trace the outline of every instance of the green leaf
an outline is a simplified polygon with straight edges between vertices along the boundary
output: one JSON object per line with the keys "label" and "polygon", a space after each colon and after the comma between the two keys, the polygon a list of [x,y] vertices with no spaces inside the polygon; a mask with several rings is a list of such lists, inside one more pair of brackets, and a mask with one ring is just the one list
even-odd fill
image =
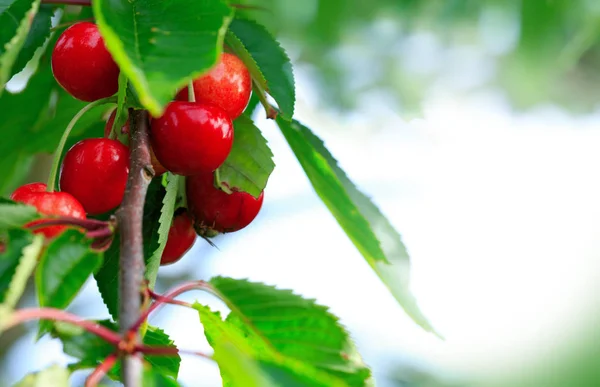
{"label": "green leaf", "polygon": [[[53,241],[42,256],[36,271],[36,284],[39,303],[41,307],[52,307],[60,309],[66,308],[72,301],[88,279],[100,266],[102,262],[101,256],[89,249],[90,240],[78,230],[67,230]],[[44,320],[40,325],[40,334],[44,333],[51,324]]]}
{"label": "green leaf", "polygon": [[28,280],[35,268],[36,263],[43,246],[44,238],[42,235],[35,235],[23,230],[9,230],[6,251],[0,255],[0,261],[3,269],[0,275],[0,297],[2,297],[2,305],[12,309],[15,307],[25,289]]}
{"label": "green leaf", "polygon": [[249,339],[246,331],[228,321],[223,321],[218,313],[214,313],[204,306],[197,303],[193,307],[198,310],[207,339],[214,350],[213,358],[219,365],[224,386],[232,387],[237,386],[243,387],[250,386],[262,387],[267,386],[319,386],[328,387],[337,386],[342,387],[349,386],[345,382],[313,367],[308,364],[291,358],[283,357],[264,342],[260,342],[261,338]]}
{"label": "green leaf", "polygon": [[162,255],[167,242],[168,236],[174,213],[180,185],[180,180],[184,177],[177,175],[167,173],[167,180],[166,193],[162,201],[162,205],[159,219],[158,236],[158,246],[146,262],[145,278],[149,281],[149,286],[152,290],[155,284]]}
{"label": "green leaf", "polygon": [[304,170],[316,192],[369,264],[386,285],[409,316],[426,331],[435,333],[434,329],[419,308],[415,298],[410,291],[410,259],[406,248],[400,236],[387,219],[366,195],[360,192],[337,163],[322,141],[307,128],[297,121],[290,122],[278,117],[277,122],[283,134]]}
{"label": "green leaf", "polygon": [[[102,266],[94,276],[96,280],[101,296],[109,311],[112,317],[116,320],[118,319],[118,302],[119,298],[118,289],[118,283],[120,244],[120,238],[118,233],[117,233],[109,249],[104,252],[104,261]],[[158,237],[159,219],[161,214],[162,202],[166,192],[159,179],[153,179],[148,189],[144,207],[143,227],[144,257],[149,258],[158,247]]]}
{"label": "green leaf", "polygon": [[50,35],[51,21],[53,14],[53,6],[42,4],[39,9],[33,20],[30,30],[15,62],[12,68],[11,76],[23,70],[39,49]]}
{"label": "green leaf", "polygon": [[0,96],[6,84],[10,77],[12,68],[21,48],[25,41],[33,19],[40,5],[40,0],[0,0]]}
{"label": "green leaf", "polygon": [[294,294],[289,290],[280,290],[263,284],[215,276],[210,282],[232,310],[226,321],[244,331],[252,346],[266,352],[270,351],[303,362],[343,380],[353,386],[364,386],[371,372],[357,355],[354,345],[347,332],[339,323],[337,317],[328,312],[327,308],[317,304],[314,300],[306,299]]}
{"label": "green leaf", "polygon": [[19,228],[31,221],[39,218],[36,208],[32,206],[19,203],[4,198],[0,198],[0,229]]}
{"label": "green leaf", "polygon": [[[180,355],[174,356],[146,355],[145,359],[151,364],[153,368],[160,371],[164,375],[176,378],[178,374],[181,360]],[[148,346],[161,346],[176,347],[173,341],[164,331],[156,327],[149,326],[143,340],[144,344]]]}
{"label": "green leaf", "polygon": [[178,387],[181,385],[176,381],[162,374],[161,371],[147,365],[146,365],[143,372],[142,379],[142,386],[147,387]]}
{"label": "green leaf", "polygon": [[273,154],[261,132],[254,124],[252,120],[246,116],[242,115],[234,121],[234,140],[232,150],[222,166],[217,171],[218,183],[224,191],[231,193],[231,191],[242,191],[247,192],[255,197],[259,196],[266,186],[269,177],[275,166],[273,159]]}
{"label": "green leaf", "polygon": [[233,10],[220,0],[203,0],[199,1],[187,0],[157,1],[141,0],[124,1],[116,0],[95,0],[93,4],[94,16],[108,48],[121,70],[125,73],[136,90],[143,105],[155,116],[160,116],[166,104],[171,101],[178,89],[208,70],[216,63],[221,52],[224,35],[231,20]]}
{"label": "green leaf", "polygon": [[[290,121],[294,113],[295,97],[295,88],[293,71],[289,58],[280,45],[264,27],[251,20],[236,18],[229,27],[230,30],[241,43],[249,55],[233,47],[237,55],[245,62],[252,74],[254,81],[258,82],[259,86],[270,94],[276,101],[283,117]],[[229,43],[236,46],[236,40],[227,39]],[[262,84],[262,80],[266,80],[266,84]]]}
{"label": "green leaf", "polygon": [[57,365],[53,365],[39,372],[27,375],[23,379],[17,383],[14,387],[45,387],[49,386],[56,387],[69,387],[70,385],[69,381],[70,373],[68,370]]}

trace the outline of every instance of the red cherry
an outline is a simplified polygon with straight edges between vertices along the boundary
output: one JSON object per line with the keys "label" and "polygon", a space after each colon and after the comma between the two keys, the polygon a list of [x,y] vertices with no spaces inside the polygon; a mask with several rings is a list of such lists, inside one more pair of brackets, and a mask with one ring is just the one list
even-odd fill
{"label": "red cherry", "polygon": [[53,51],[51,60],[53,74],[59,84],[75,98],[89,102],[108,97],[116,93],[118,89],[119,68],[108,51],[96,25],[89,22],[79,22],[66,29],[58,39]]}
{"label": "red cherry", "polygon": [[229,154],[233,141],[233,125],[231,120],[223,110],[213,105],[176,101],[167,105],[163,116],[152,121],[150,136],[152,146],[158,160],[167,170],[180,175],[192,175],[205,172],[211,172],[218,168],[225,160]]}
{"label": "red cherry", "polygon": [[117,140],[92,138],[79,141],[66,154],[61,167],[60,182],[61,190],[71,194],[80,201],[88,214],[97,215],[113,209],[121,203],[124,194],[129,168],[129,149]]}
{"label": "red cherry", "polygon": [[[232,120],[241,115],[249,102],[252,89],[252,82],[250,74],[246,66],[239,58],[232,54],[227,53],[223,53],[220,58],[219,62],[207,73],[193,81],[196,102],[213,104],[221,108],[226,111]],[[188,90],[187,86],[177,94],[176,99],[183,101],[188,101]]]}
{"label": "red cherry", "polygon": [[[151,163],[155,173],[155,177],[165,174],[166,170],[157,159],[151,146],[150,148]],[[105,126],[104,131],[104,137],[107,138],[109,137],[116,115],[116,110],[113,110]],[[121,134],[128,134],[130,129],[129,128],[129,121],[128,119],[121,129]]]}
{"label": "red cherry", "polygon": [[215,231],[221,233],[238,231],[251,223],[259,212],[263,202],[264,192],[257,198],[245,192],[235,192],[229,194],[215,187],[213,173],[205,173],[186,178],[186,189],[188,206],[191,213],[194,218],[196,230],[200,235],[213,236]]}
{"label": "red cherry", "polygon": [[[12,200],[34,206],[41,214],[51,215],[72,217],[80,219],[86,219],[85,211],[80,202],[70,194],[65,192],[46,192],[47,185],[43,183],[30,183],[17,188],[10,197]],[[33,233],[41,233],[48,238],[53,238],[65,230],[67,226],[49,226],[37,229]],[[36,220],[24,225],[27,227],[43,222],[43,220]]]}
{"label": "red cherry", "polygon": [[161,257],[161,265],[167,265],[179,261],[185,253],[191,248],[195,241],[196,235],[191,218],[186,211],[174,217],[168,236],[166,245]]}

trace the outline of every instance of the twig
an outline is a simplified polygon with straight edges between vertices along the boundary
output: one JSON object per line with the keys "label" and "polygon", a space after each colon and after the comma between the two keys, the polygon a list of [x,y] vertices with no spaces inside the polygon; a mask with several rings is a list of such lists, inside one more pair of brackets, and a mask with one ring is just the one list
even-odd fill
{"label": "twig", "polygon": [[117,352],[115,352],[106,357],[102,362],[87,378],[84,387],[95,387],[99,384],[102,379],[112,368],[115,364],[118,358]]}
{"label": "twig", "polygon": [[[140,294],[143,282],[144,265],[142,231],[143,209],[147,190],[153,175],[149,149],[148,126],[148,112],[131,109],[130,114],[132,120],[130,150],[130,171],[122,203],[117,213],[117,217],[121,233],[120,244],[119,297],[119,327],[122,334],[129,332],[131,327],[138,321],[141,308],[141,299]],[[126,387],[140,387],[142,364],[138,356],[124,355],[122,361],[122,381]]]}
{"label": "twig", "polygon": [[122,338],[115,332],[101,325],[84,319],[80,317],[59,309],[49,308],[27,308],[15,311],[10,317],[6,324],[1,326],[2,330],[6,330],[16,325],[32,320],[47,320],[67,322],[80,327],[91,333],[96,335],[114,346],[118,346]]}

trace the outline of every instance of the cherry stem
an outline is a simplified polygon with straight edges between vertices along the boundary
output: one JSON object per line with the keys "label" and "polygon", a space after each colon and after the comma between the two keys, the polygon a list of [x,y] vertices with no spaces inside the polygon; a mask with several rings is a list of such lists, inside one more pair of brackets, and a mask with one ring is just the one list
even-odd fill
{"label": "cherry stem", "polygon": [[185,354],[189,354],[199,356],[207,359],[214,360],[210,355],[205,354],[201,352],[181,349],[174,347],[158,346],[154,346],[136,345],[134,351],[139,352],[146,354],[154,355],[171,356],[176,356],[182,353]]}
{"label": "cherry stem", "polygon": [[112,236],[114,232],[110,227],[105,227],[107,228],[86,232],[86,236],[91,239],[95,239],[104,238]]}
{"label": "cherry stem", "polygon": [[191,102],[196,102],[195,95],[194,86],[193,81],[190,81],[188,87],[188,101]]}
{"label": "cherry stem", "polygon": [[168,298],[156,293],[149,289],[148,288],[148,293],[149,297],[158,302],[160,302],[164,304],[169,304],[182,306],[190,308],[193,308],[192,304],[174,299]]}
{"label": "cherry stem", "polygon": [[57,4],[70,5],[91,6],[91,0],[42,0],[41,3],[44,4]]}
{"label": "cherry stem", "polygon": [[89,231],[92,231],[106,228],[111,226],[108,222],[94,219],[83,219],[71,217],[58,217],[54,218],[43,219],[36,223],[27,227],[32,230],[44,227],[57,225],[74,226],[78,226],[83,228]]}
{"label": "cherry stem", "polygon": [[102,99],[92,102],[85,106],[72,118],[64,132],[56,149],[54,156],[52,165],[47,184],[47,192],[53,192],[55,187],[57,175],[61,158],[61,156],[67,140],[71,131],[79,119],[88,111],[97,106],[115,101],[113,97]]}
{"label": "cherry stem", "polygon": [[115,352],[106,357],[98,367],[90,374],[86,380],[84,387],[95,387],[99,384],[102,379],[112,368],[115,365],[119,355]]}
{"label": "cherry stem", "polygon": [[[209,284],[204,281],[195,281],[191,282],[185,283],[174,288],[170,291],[164,294],[140,315],[138,320],[129,328],[129,332],[136,332],[152,312],[166,303],[171,303],[166,300],[174,301],[174,298],[183,293],[192,290],[204,290],[214,294],[216,294],[213,288]],[[152,298],[152,293],[149,294]]]}
{"label": "cherry stem", "polygon": [[265,91],[259,86],[257,82],[253,81],[254,86],[253,90],[257,95],[266,112],[266,117],[269,119],[275,119],[277,115],[277,110],[273,108],[273,107],[268,101]]}
{"label": "cherry stem", "polygon": [[2,325],[0,329],[5,330],[22,323],[32,320],[42,320],[63,321],[80,327],[91,333],[96,335],[111,344],[117,347],[121,341],[121,337],[115,332],[101,325],[84,319],[80,317],[59,309],[51,308],[27,308],[18,310],[11,314],[6,324]]}

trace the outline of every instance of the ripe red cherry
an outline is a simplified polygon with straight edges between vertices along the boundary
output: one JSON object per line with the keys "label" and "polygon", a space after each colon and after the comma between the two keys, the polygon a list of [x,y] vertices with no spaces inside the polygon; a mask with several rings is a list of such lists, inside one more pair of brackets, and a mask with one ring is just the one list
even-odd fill
{"label": "ripe red cherry", "polygon": [[129,168],[129,149],[117,140],[92,138],[79,141],[66,154],[61,167],[60,182],[61,190],[71,194],[80,201],[88,214],[97,215],[113,209],[121,203],[124,194]]}
{"label": "ripe red cherry", "polygon": [[[220,58],[219,62],[210,71],[199,78],[193,81],[194,91],[196,102],[214,104],[226,111],[232,120],[241,115],[249,102],[252,89],[252,82],[250,74],[246,66],[239,58],[232,54],[227,53],[223,53]],[[188,101],[188,88],[186,87],[177,94],[176,99],[183,101]]]}
{"label": "ripe red cherry", "polygon": [[[82,219],[86,218],[85,211],[82,205],[71,194],[64,192],[46,192],[47,185],[43,183],[30,183],[17,188],[10,197],[13,201],[24,203],[33,206],[41,213],[47,215],[64,216]],[[53,238],[65,230],[67,226],[49,226],[37,229],[33,233],[41,233],[48,238]],[[43,222],[43,220],[35,220],[24,226],[28,227]]]}
{"label": "ripe red cherry", "polygon": [[158,160],[167,170],[180,175],[193,175],[205,172],[211,172],[218,168],[225,160],[229,154],[233,141],[233,125],[231,120],[223,110],[213,105],[176,101],[168,104],[162,117],[152,120],[150,136],[152,146]]}
{"label": "ripe red cherry", "polygon": [[[155,173],[155,177],[164,174],[166,170],[160,163],[156,158],[156,157],[151,146],[150,149],[151,163]],[[116,110],[114,110],[109,117],[104,129],[104,137],[107,138],[109,137],[116,115]],[[128,119],[121,129],[121,134],[129,134],[129,121]]]}
{"label": "ripe red cherry", "polygon": [[195,241],[196,235],[191,218],[187,212],[187,211],[179,214],[174,217],[168,236],[166,245],[161,257],[161,265],[167,265],[176,262],[181,259],[184,254],[191,248]]}
{"label": "ripe red cherry", "polygon": [[119,68],[106,48],[97,26],[93,23],[87,22],[79,22],[66,29],[58,39],[53,51],[51,60],[53,74],[59,84],[75,98],[89,102],[108,97],[116,93],[118,89]]}
{"label": "ripe red cherry", "polygon": [[263,202],[264,192],[257,198],[245,192],[235,192],[229,194],[215,187],[213,173],[205,173],[186,178],[186,188],[188,207],[194,219],[196,231],[202,236],[213,236],[218,232],[222,233],[238,231],[251,223],[259,212]]}

